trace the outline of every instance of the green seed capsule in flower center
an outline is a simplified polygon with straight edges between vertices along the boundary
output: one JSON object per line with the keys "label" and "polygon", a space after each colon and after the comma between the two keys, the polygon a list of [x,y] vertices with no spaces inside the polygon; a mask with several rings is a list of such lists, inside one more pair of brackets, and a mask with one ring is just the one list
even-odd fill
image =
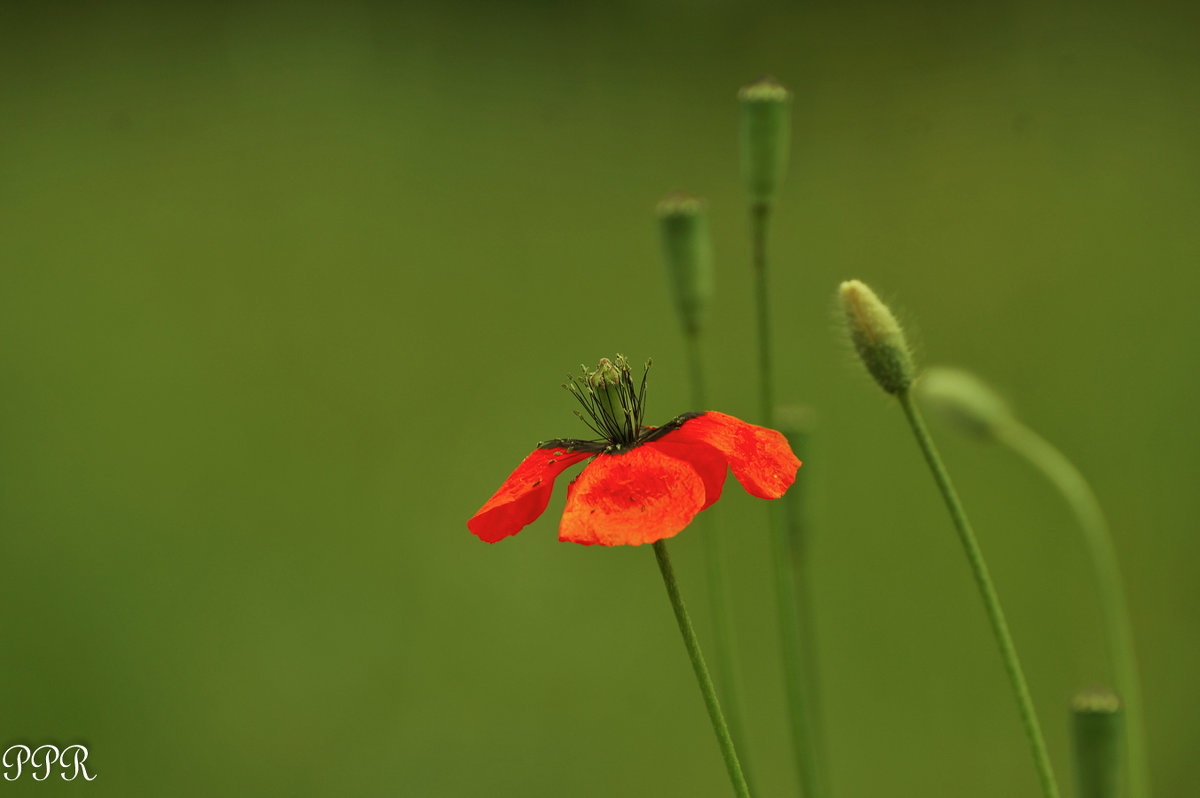
{"label": "green seed capsule in flower center", "polygon": [[619,437],[620,442],[630,442],[623,440],[626,428],[631,426],[629,417],[632,409],[624,405],[622,393],[622,374],[607,358],[602,358],[599,362],[597,369],[589,374],[587,379],[589,388],[594,392],[602,418],[609,429],[622,433]]}
{"label": "green seed capsule in flower center", "polygon": [[619,354],[613,362],[603,357],[594,371],[583,367],[583,376],[570,377],[568,383],[563,386],[575,396],[585,411],[577,414],[604,442],[618,448],[631,446],[638,442],[638,436],[643,432],[642,421],[644,410],[646,378],[644,373],[639,386],[635,386],[628,361]]}

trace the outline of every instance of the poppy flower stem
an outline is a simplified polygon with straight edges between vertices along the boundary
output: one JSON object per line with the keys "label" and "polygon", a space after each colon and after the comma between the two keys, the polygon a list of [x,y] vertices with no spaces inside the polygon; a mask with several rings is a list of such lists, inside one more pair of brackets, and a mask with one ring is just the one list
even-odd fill
{"label": "poppy flower stem", "polygon": [[793,753],[802,795],[806,798],[821,798],[825,795],[818,765],[815,736],[810,706],[802,623],[799,608],[797,577],[793,567],[792,548],[784,516],[784,508],[777,503],[770,506],[771,522],[772,558],[775,570],[777,602],[785,683],[794,749]]}
{"label": "poppy flower stem", "polygon": [[703,360],[699,334],[694,332],[685,334],[685,342],[687,351],[691,392],[691,400],[696,411],[707,409],[707,395],[703,375]]}
{"label": "poppy flower stem", "polygon": [[659,540],[652,543],[661,574],[690,660],[692,664],[735,794],[740,798],[749,798],[750,792],[736,752],[734,742],[720,707],[719,700],[699,646],[699,642],[680,593],[677,581],[664,540]]}
{"label": "poppy flower stem", "polygon": [[1144,748],[1145,744],[1140,685],[1131,624],[1116,553],[1104,514],[1094,493],[1084,477],[1069,459],[1041,436],[1014,418],[1010,418],[993,429],[996,439],[1024,458],[1059,490],[1076,518],[1092,561],[1100,602],[1115,685],[1121,696],[1124,717],[1127,770],[1132,798],[1149,798],[1150,788]]}
{"label": "poppy flower stem", "polygon": [[771,206],[766,200],[752,203],[750,211],[752,263],[754,273],[758,335],[760,390],[760,425],[774,427],[774,382],[767,268],[767,235]]}
{"label": "poppy flower stem", "polygon": [[[798,576],[793,569],[793,551],[783,510],[773,505],[769,511],[783,662],[797,777],[805,798],[825,798],[816,749],[816,734],[808,696],[812,692],[805,664],[805,643],[799,610]],[[756,200],[750,206],[752,262],[755,277],[760,381],[760,424],[774,427],[774,381],[767,267],[767,235],[771,209],[770,201]]]}
{"label": "poppy flower stem", "polygon": [[1006,620],[977,540],[946,469],[935,446],[909,388],[905,387],[896,394],[944,500],[965,552],[973,575],[979,590],[1019,707],[1020,714],[1034,759],[1044,798],[1058,798],[1059,794],[1051,764],[1037,716]]}
{"label": "poppy flower stem", "polygon": [[[692,524],[699,524],[703,533],[710,609],[716,668],[716,680],[733,740],[742,753],[743,772],[748,784],[753,784],[747,753],[748,749],[743,720],[739,673],[734,653],[736,649],[724,564],[725,555],[722,538],[713,521],[715,507],[696,517]],[[707,407],[699,332],[685,333],[688,356],[693,407],[698,409]]]}
{"label": "poppy flower stem", "polygon": [[[828,794],[826,761],[822,740],[815,730],[821,729],[820,685],[812,595],[809,566],[811,530],[807,495],[813,485],[796,482],[782,499],[795,599],[802,680],[807,689],[807,701],[803,709],[809,722],[806,730],[813,759],[808,766],[811,789],[818,789],[817,798]],[[807,458],[810,447],[807,414],[795,406],[777,408],[778,424],[794,452]]]}

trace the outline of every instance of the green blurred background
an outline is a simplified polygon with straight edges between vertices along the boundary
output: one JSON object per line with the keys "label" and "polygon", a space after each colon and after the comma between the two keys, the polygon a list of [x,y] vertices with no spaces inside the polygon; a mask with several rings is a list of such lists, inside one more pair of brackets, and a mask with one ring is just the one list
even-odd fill
{"label": "green blurred background", "polygon": [[[795,89],[794,154],[771,242],[780,398],[815,406],[819,423],[801,475],[817,521],[811,562],[832,787],[837,798],[895,795],[1031,796],[1037,781],[1010,692],[958,544],[898,409],[871,384],[840,339],[831,309],[838,280],[864,278],[905,316],[925,362],[968,366],[995,384],[1090,476],[1111,517],[1130,595],[1143,671],[1152,773],[1159,797],[1189,793],[1200,725],[1195,294],[1200,243],[1200,17],[1193,3],[748,3],[667,1],[652,3],[0,3],[0,743],[87,743],[95,782],[0,784],[5,795],[728,796],[721,763],[648,548],[601,550],[556,542],[565,480],[544,517],[517,537],[488,547],[464,523],[538,439],[584,434],[560,385],[567,371],[615,352],[655,360],[649,416],[655,424],[689,408],[684,352],[660,260],[652,207],[669,190],[685,187],[710,199],[719,274],[708,349],[713,405],[753,421],[756,405],[747,227],[736,162],[736,87],[769,71]],[[1107,680],[1095,601],[1079,540],[1058,497],[1014,457],[939,433],[1009,613],[1064,790],[1071,788],[1065,703],[1075,689]],[[727,538],[757,780],[762,795],[793,795],[762,505],[731,483],[716,515]],[[672,546],[684,590],[708,639],[701,536],[684,532]]]}

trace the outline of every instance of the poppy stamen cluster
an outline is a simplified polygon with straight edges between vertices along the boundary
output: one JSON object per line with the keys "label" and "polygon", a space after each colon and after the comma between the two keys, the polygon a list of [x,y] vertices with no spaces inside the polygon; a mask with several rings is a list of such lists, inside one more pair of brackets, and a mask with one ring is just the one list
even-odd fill
{"label": "poppy stamen cluster", "polygon": [[639,385],[635,387],[632,371],[626,358],[618,354],[615,362],[603,357],[594,372],[581,365],[583,376],[575,377],[568,374],[568,382],[563,386],[579,401],[585,412],[575,414],[602,439],[610,443],[610,450],[636,444],[643,430],[646,383],[651,361],[646,362]]}

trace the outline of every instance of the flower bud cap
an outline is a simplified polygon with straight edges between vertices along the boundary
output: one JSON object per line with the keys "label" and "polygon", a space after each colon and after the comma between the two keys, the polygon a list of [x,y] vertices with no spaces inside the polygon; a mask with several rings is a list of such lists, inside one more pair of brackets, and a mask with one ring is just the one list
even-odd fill
{"label": "flower bud cap", "polygon": [[786,171],[790,147],[791,109],[791,92],[769,76],[739,89],[741,170],[747,191],[755,203],[766,204],[772,201],[778,190]]}
{"label": "flower bud cap", "polygon": [[682,192],[669,195],[658,204],[657,209],[664,259],[667,267],[667,276],[684,329],[689,334],[696,334],[703,326],[713,292],[712,250],[707,212],[704,201],[699,198]]}

